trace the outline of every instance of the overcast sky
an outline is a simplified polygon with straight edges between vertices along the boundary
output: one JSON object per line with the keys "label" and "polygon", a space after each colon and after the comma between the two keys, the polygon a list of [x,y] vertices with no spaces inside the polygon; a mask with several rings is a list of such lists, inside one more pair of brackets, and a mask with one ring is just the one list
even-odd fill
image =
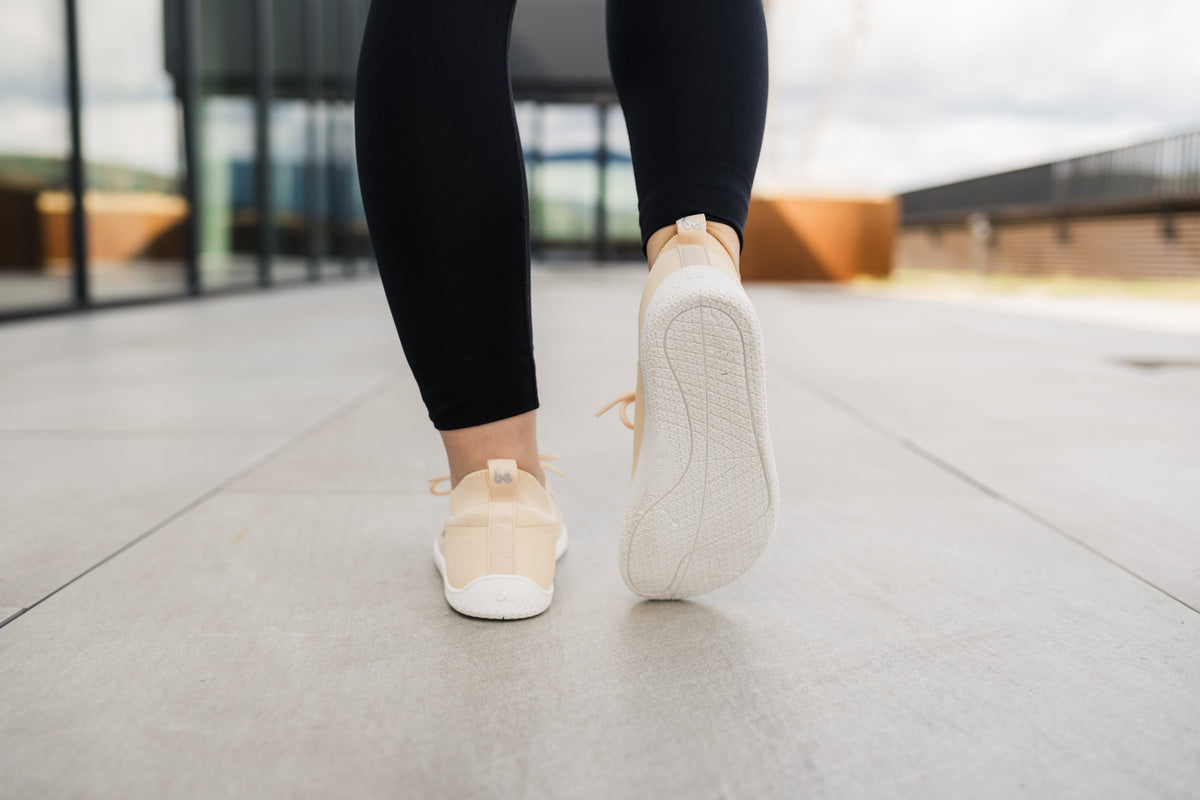
{"label": "overcast sky", "polygon": [[[770,0],[773,105],[755,189],[875,194],[904,190],[1124,145],[1200,127],[1200,60],[1195,39],[1200,28],[1200,0]],[[88,112],[84,130],[90,157],[173,173],[178,167],[178,121],[162,66],[160,0],[81,0]],[[21,0],[0,0],[0,151],[62,155],[68,142],[63,100],[62,23],[55,4]],[[564,146],[594,147],[593,111],[582,107],[549,115],[546,130]],[[231,129],[230,142],[252,142],[244,131]]]}
{"label": "overcast sky", "polygon": [[[856,193],[898,191],[1110,148],[1200,127],[1200,61],[1196,39],[1200,26],[1199,0],[771,0],[773,108],[757,187]],[[840,73],[844,76],[821,125],[813,127],[814,111]]]}

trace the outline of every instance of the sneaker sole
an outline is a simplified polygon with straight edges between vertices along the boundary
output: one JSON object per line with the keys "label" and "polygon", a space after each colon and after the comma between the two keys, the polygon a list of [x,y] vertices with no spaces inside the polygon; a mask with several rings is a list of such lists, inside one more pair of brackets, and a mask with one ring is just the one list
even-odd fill
{"label": "sneaker sole", "polygon": [[[456,611],[467,616],[486,619],[520,619],[535,616],[547,610],[553,597],[554,589],[553,582],[549,589],[543,589],[533,580],[522,576],[500,574],[482,576],[455,590],[448,582],[445,559],[435,538],[433,546],[435,564],[442,577],[445,597],[450,606]],[[567,545],[567,530],[564,524],[556,544],[555,560],[561,559]]]}
{"label": "sneaker sole", "polygon": [[645,312],[641,334],[640,355],[645,409],[641,445],[621,537],[620,562],[622,577],[630,590],[645,597],[666,599],[694,596],[726,585],[748,570],[765,550],[777,522],[778,483],[767,422],[763,338],[758,317],[741,284],[721,271],[705,264],[681,268],[658,287]]}

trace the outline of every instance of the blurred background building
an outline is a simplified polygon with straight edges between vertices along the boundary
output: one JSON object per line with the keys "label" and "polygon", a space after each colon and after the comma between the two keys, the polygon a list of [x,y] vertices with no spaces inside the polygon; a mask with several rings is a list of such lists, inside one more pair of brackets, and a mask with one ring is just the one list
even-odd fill
{"label": "blurred background building", "polygon": [[1126,278],[1167,278],[1200,276],[1200,133],[1193,133],[947,184],[902,194],[903,230],[899,238],[898,267],[1029,274],[1061,274]]}
{"label": "blurred background building", "polygon": [[[774,0],[767,7],[772,39],[771,109],[747,240],[746,277],[832,279],[914,270],[1168,278],[1200,276],[1200,133],[1153,138],[1165,130],[1200,130],[1185,92],[1173,90],[1199,69],[1184,42],[1200,18],[1200,4],[1170,0],[1143,26],[1122,25],[1126,3],[1098,0],[1081,16],[1069,0],[971,8],[939,0],[894,4],[836,0]],[[0,319],[339,278],[373,268],[355,167],[352,105],[357,49],[370,0],[0,0]],[[511,41],[511,75],[526,162],[535,257],[603,259],[639,256],[636,198],[625,125],[608,75],[603,0],[519,0]],[[1097,153],[1096,142],[1147,142]]]}
{"label": "blurred background building", "polygon": [[[369,0],[0,0],[0,296],[0,318],[348,276],[372,266],[355,165],[352,103],[357,52]],[[608,75],[603,32],[603,4],[522,0],[514,25],[511,54],[513,83],[528,169],[534,249],[538,255],[570,254],[601,258],[639,252],[635,191],[624,125]]]}

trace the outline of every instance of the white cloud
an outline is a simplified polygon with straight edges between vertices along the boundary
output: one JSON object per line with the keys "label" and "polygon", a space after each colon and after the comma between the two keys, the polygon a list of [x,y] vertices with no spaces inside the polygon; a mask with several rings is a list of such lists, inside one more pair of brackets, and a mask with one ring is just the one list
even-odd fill
{"label": "white cloud", "polygon": [[[1200,4],[1192,0],[1157,0],[1151,5],[1119,0],[959,0],[862,0],[864,27],[854,43],[853,58],[829,114],[813,132],[813,109],[831,81],[852,37],[855,3],[844,0],[772,0],[771,33],[773,107],[757,187],[768,190],[793,189],[841,192],[896,191],[1084,153],[1200,127],[1200,115],[1189,88],[1200,82],[1200,60],[1194,57],[1194,31],[1200,28]],[[812,146],[807,151],[799,144],[812,135]]]}
{"label": "white cloud", "polygon": [[0,0],[0,95],[8,100],[18,98],[38,101],[45,104],[65,104],[65,28],[61,10],[56,4],[26,0]]}
{"label": "white cloud", "polygon": [[[1195,31],[1200,29],[1200,3],[1195,0],[1001,0],[771,0],[772,109],[757,188],[863,193],[898,191],[1123,145],[1200,127],[1193,87],[1200,85],[1200,58],[1195,58]],[[179,169],[177,110],[170,81],[163,68],[161,0],[80,0],[88,159],[136,165],[173,174]],[[0,0],[0,119],[0,151],[61,154],[65,148],[62,20],[56,4],[32,0]],[[548,144],[557,150],[595,146],[593,110],[548,110],[544,124]],[[302,107],[281,105],[275,113],[280,125],[273,133],[278,159],[299,158],[305,149]],[[841,86],[822,124],[813,129],[813,108],[832,81],[851,41],[854,45]],[[209,139],[217,148],[245,154],[250,138],[238,120],[229,141]],[[624,144],[624,126],[617,117],[609,135],[617,148]],[[855,39],[856,9],[861,9],[861,33]],[[523,134],[532,119],[520,109]]]}
{"label": "white cloud", "polygon": [[30,101],[20,96],[0,96],[0,119],[5,121],[0,127],[0,154],[15,154],[65,159],[69,152],[69,120],[65,107]]}
{"label": "white cloud", "polygon": [[136,99],[158,99],[173,96],[173,82],[165,69],[164,51],[163,2],[157,0],[83,0],[79,3],[80,53],[85,102],[104,103],[110,100],[124,102]]}
{"label": "white cloud", "polygon": [[180,129],[181,121],[176,104],[152,101],[106,102],[89,108],[83,119],[83,150],[88,161],[147,170],[165,176],[177,177],[182,171]]}

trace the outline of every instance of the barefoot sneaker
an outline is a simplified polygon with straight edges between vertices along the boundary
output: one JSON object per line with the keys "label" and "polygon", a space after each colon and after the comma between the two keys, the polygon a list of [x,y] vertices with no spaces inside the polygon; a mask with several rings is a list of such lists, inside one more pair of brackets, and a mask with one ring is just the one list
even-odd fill
{"label": "barefoot sneaker", "polygon": [[[444,594],[451,607],[464,615],[490,619],[514,619],[534,616],[548,609],[554,592],[553,582],[556,562],[566,549],[567,533],[551,487],[543,487],[534,475],[519,469],[514,459],[488,459],[486,468],[467,474],[451,491],[436,491],[437,483],[450,479],[448,475],[430,479],[430,492],[449,496],[450,514],[434,543],[434,561],[443,578]],[[554,459],[557,455],[541,455],[541,460]],[[562,474],[549,464],[544,468]]]}
{"label": "barefoot sneaker", "polygon": [[[708,232],[704,215],[698,214],[676,220],[676,234],[664,245],[647,277],[639,312],[639,350],[636,389],[596,412],[597,417],[619,402],[621,420],[634,431],[633,470],[619,553],[621,575],[630,590],[650,598],[679,598],[704,593],[729,583],[746,571],[764,551],[777,521],[778,485],[767,419],[763,338],[758,317],[744,290],[732,256],[717,237]],[[631,423],[625,413],[629,403],[635,404],[635,421]]]}

